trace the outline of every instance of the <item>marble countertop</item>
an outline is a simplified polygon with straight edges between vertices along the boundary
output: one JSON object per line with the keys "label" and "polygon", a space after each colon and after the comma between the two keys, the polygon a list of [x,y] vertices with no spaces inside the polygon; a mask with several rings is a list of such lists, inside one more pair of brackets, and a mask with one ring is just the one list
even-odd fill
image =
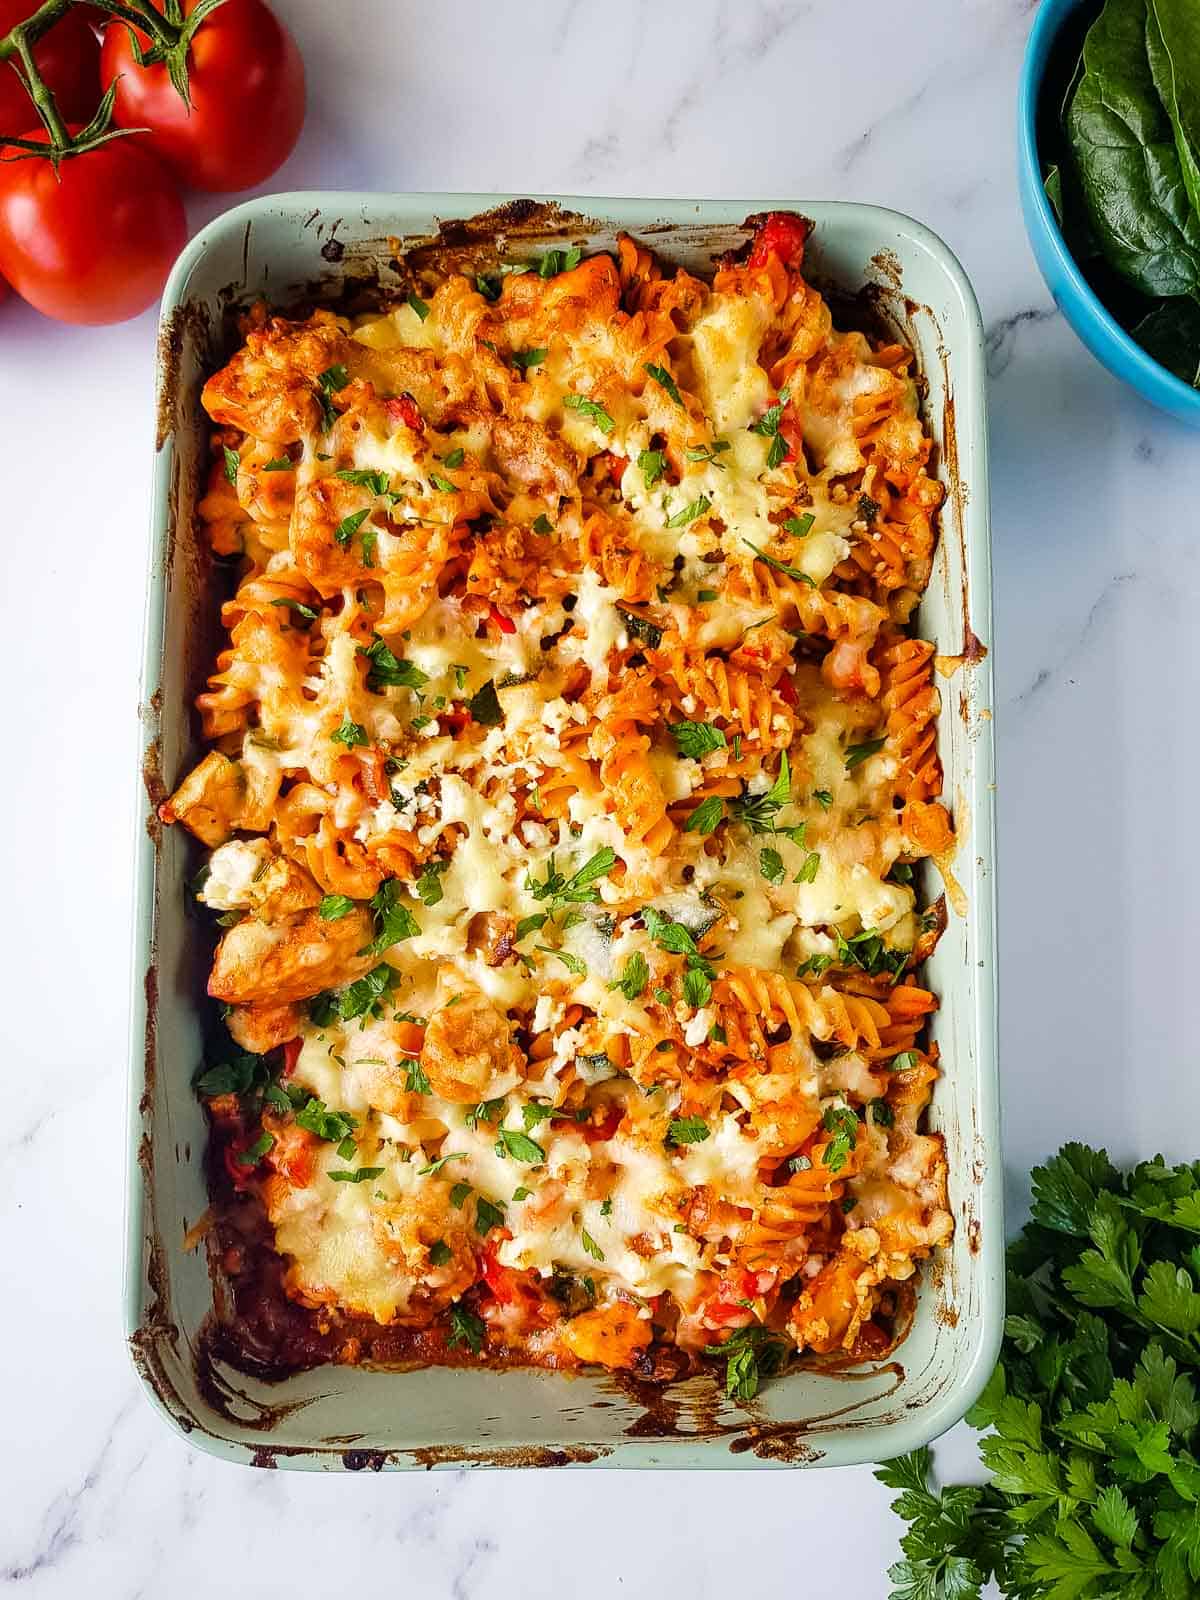
{"label": "marble countertop", "polygon": [[[1124,391],[1085,352],[1056,313],[1030,256],[1017,208],[1013,139],[1015,80],[1033,9],[1028,0],[948,0],[913,11],[884,0],[643,0],[550,0],[539,8],[461,0],[423,7],[377,0],[274,0],[292,21],[310,68],[311,108],[301,144],[272,186],[841,198],[879,202],[922,218],[950,243],[975,283],[987,326],[991,399],[1000,837],[1002,1063],[1010,1205],[1019,1214],[1029,1165],[1067,1136],[1107,1143],[1115,1155],[1195,1156],[1194,1038],[1184,1010],[1196,925],[1191,809],[1200,755],[1189,712],[1200,689],[1200,547],[1192,483],[1200,440]],[[152,426],[153,315],[111,330],[61,328],[12,303],[0,310],[0,494],[9,758],[0,795],[6,901],[3,938],[9,1020],[0,1191],[10,1310],[1,1330],[7,1439],[0,1510],[0,1582],[39,1597],[363,1592],[364,1584],[437,1599],[714,1595],[802,1586],[808,1594],[882,1598],[898,1527],[868,1469],[750,1475],[589,1473],[311,1476],[233,1468],[181,1445],[141,1397],[122,1346],[120,1285],[127,954],[137,689]],[[960,1426],[941,1449],[948,1469],[970,1460],[971,1436]],[[191,210],[196,226],[222,207],[207,200]]]}

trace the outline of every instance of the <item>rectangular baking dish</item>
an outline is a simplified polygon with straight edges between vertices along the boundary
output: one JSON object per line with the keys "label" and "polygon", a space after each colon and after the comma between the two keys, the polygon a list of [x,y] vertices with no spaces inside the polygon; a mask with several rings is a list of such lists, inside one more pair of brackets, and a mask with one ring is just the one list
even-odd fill
{"label": "rectangular baking dish", "polygon": [[[136,854],[126,1301],[129,1348],[149,1396],[191,1442],[236,1462],[330,1470],[521,1464],[687,1467],[843,1464],[883,1459],[923,1443],[953,1424],[978,1394],[996,1359],[1003,1314],[1001,1175],[997,1096],[990,585],[983,334],[974,294],[956,259],[931,231],[900,214],[866,205],[782,200],[703,202],[571,198],[507,201],[476,195],[418,196],[313,192],[257,198],[217,218],[184,249],[164,293],[158,357],[157,431],[142,704],[143,775]],[[198,1004],[204,985],[207,945],[186,909],[185,882],[194,865],[183,829],[160,831],[154,808],[196,757],[191,702],[216,648],[217,621],[193,514],[206,443],[200,384],[235,344],[231,312],[262,295],[276,305],[365,294],[397,283],[394,250],[429,241],[467,254],[483,245],[517,258],[566,240],[604,249],[622,227],[695,271],[747,238],[746,215],[783,206],[815,219],[805,270],[828,293],[856,296],[915,348],[926,386],[925,408],[947,494],[932,580],[918,614],[919,630],[942,656],[940,747],[961,844],[955,866],[964,899],[928,967],[928,983],[942,998],[933,1029],[946,1068],[931,1105],[931,1123],[947,1136],[954,1246],[925,1268],[911,1331],[890,1362],[848,1371],[800,1370],[773,1382],[747,1408],[727,1402],[707,1376],[658,1392],[609,1376],[432,1369],[396,1373],[330,1366],[271,1383],[226,1365],[205,1338],[217,1293],[203,1247],[188,1249],[184,1238],[205,1211],[204,1117],[189,1083],[202,1048]]]}

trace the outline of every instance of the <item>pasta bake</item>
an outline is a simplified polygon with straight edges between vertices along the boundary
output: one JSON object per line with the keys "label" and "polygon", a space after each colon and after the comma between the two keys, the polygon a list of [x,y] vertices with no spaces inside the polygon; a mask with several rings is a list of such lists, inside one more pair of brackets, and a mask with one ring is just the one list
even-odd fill
{"label": "pasta bake", "polygon": [[211,1116],[215,1242],[247,1341],[294,1366],[321,1361],[598,1365],[661,1381],[715,1361],[739,1401],[799,1351],[846,1361],[883,1355],[901,1337],[916,1265],[951,1236],[943,1142],[922,1123],[939,1062],[925,1030],[936,1000],[918,981],[943,915],[917,898],[926,858],[947,872],[955,835],[940,796],[933,648],[908,626],[930,571],[939,501],[910,350],[884,338],[840,330],[802,270],[807,221],[771,212],[707,280],[672,266],[626,235],[611,253],[562,248],[476,272],[422,264],[405,299],[368,317],[248,315],[240,349],[204,386],[214,459],[200,511],[214,552],[237,576],[220,618],[228,636],[198,706],[208,751],[162,808],[211,852],[191,891],[220,925],[208,988],[224,1015],[197,1083]]}

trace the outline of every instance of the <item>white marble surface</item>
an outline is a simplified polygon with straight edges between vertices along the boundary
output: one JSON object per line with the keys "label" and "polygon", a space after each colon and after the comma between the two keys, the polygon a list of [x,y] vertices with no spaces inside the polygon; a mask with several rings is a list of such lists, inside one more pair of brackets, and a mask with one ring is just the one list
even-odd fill
{"label": "white marble surface", "polygon": [[[278,0],[299,34],[311,75],[311,111],[301,145],[273,186],[862,198],[914,213],[948,239],[975,283],[990,334],[1001,851],[1003,1067],[1011,1200],[1021,1205],[1027,1166],[1065,1136],[1108,1142],[1116,1154],[1198,1155],[1194,1031],[1188,1013],[1198,921],[1193,808],[1199,780],[1200,547],[1194,488],[1200,438],[1152,412],[1096,366],[1054,312],[1026,245],[1014,192],[1013,105],[1029,0],[858,0],[633,0],[400,4],[385,0]],[[139,1396],[120,1341],[120,1280],[129,865],[152,400],[153,316],[110,330],[68,330],[10,304],[0,311],[0,514],[7,749],[0,799],[7,1038],[0,1169],[7,1311],[0,1323],[5,1425],[0,1486],[0,1580],[26,1596],[97,1597],[392,1592],[431,1598],[716,1595],[778,1591],[882,1598],[897,1529],[869,1470],[747,1475],[508,1474],[315,1477],[232,1468],[182,1446]],[[961,1427],[942,1451],[947,1466],[967,1461],[971,1439]],[[194,206],[197,225],[221,207]]]}

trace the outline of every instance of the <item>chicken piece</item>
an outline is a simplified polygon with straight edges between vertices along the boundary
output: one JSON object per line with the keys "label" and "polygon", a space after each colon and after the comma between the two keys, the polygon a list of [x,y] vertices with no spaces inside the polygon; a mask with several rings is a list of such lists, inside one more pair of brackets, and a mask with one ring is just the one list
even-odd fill
{"label": "chicken piece", "polygon": [[503,473],[515,482],[545,494],[569,495],[574,491],[581,467],[579,457],[562,439],[549,434],[541,424],[523,419],[512,420],[499,416],[492,426],[492,448],[497,463]]}
{"label": "chicken piece", "polygon": [[372,917],[366,908],[358,906],[344,917],[325,922],[314,910],[291,922],[268,923],[249,916],[227,931],[218,945],[207,992],[214,998],[243,1006],[268,1001],[279,1005],[307,999],[328,988],[344,987],[374,966],[374,957],[359,954],[372,938]]}
{"label": "chicken piece", "polygon": [[358,541],[339,542],[336,535],[345,518],[371,506],[372,502],[361,489],[333,475],[298,486],[290,533],[291,551],[296,564],[320,594],[326,597],[361,580],[365,570]]}
{"label": "chicken piece", "polygon": [[318,312],[305,323],[293,323],[277,317],[268,321],[262,330],[249,332],[245,344],[225,367],[208,379],[202,394],[202,404],[213,420],[275,445],[286,446],[320,430],[325,416],[320,376],[339,366],[350,367],[350,376],[355,376],[351,356],[360,350],[341,329],[331,312]]}
{"label": "chicken piece", "polygon": [[620,1301],[579,1314],[564,1325],[559,1336],[563,1344],[582,1362],[597,1364],[610,1368],[631,1368],[639,1353],[652,1342],[652,1328],[649,1320],[639,1316],[635,1307]]}
{"label": "chicken piece", "polygon": [[519,1053],[512,1044],[508,1019],[480,991],[469,988],[452,973],[441,984],[447,1000],[429,1019],[421,1052],[421,1064],[436,1095],[455,1103],[473,1104],[505,1093],[520,1081]]}
{"label": "chicken piece", "polygon": [[235,1006],[227,1013],[226,1024],[231,1036],[241,1048],[255,1054],[263,1054],[297,1037],[303,1021],[303,1014],[296,1004],[255,1003],[247,1006]]}
{"label": "chicken piece", "polygon": [[173,795],[159,807],[160,819],[169,824],[181,821],[203,843],[211,847],[223,844],[241,825],[246,793],[245,773],[239,764],[216,750],[209,752],[181,783]]}

